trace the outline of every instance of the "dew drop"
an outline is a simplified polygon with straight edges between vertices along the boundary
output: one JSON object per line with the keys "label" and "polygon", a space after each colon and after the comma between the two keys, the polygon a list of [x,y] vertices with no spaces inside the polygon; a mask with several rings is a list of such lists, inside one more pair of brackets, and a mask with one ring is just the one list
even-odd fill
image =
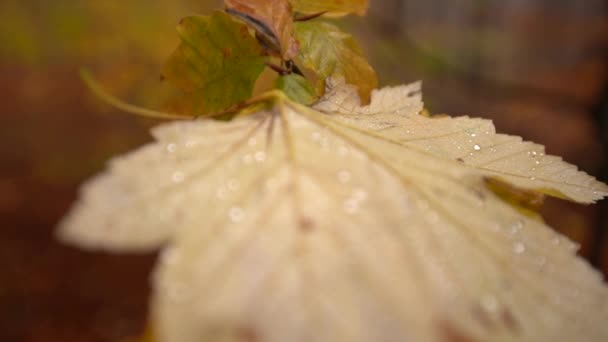
{"label": "dew drop", "polygon": [[171,248],[167,248],[162,252],[161,257],[161,262],[165,265],[175,265],[178,261],[179,258],[177,253],[175,249]]}
{"label": "dew drop", "polygon": [[166,149],[168,151],[166,152],[173,153],[176,151],[177,147],[178,146],[174,143],[170,143],[166,145]]}
{"label": "dew drop", "polygon": [[262,151],[259,151],[255,153],[254,157],[257,162],[261,162],[265,161],[266,157],[266,153]]}
{"label": "dew drop", "polygon": [[511,234],[515,234],[519,232],[523,227],[524,223],[522,220],[517,220],[511,224],[510,229]]}
{"label": "dew drop", "polygon": [[476,137],[476,134],[474,133],[470,133],[471,138],[472,137]]}
{"label": "dew drop", "polygon": [[172,174],[171,178],[174,183],[180,183],[184,180],[185,176],[183,172],[181,171],[176,171]]}
{"label": "dew drop", "polygon": [[580,245],[579,244],[569,240],[570,239],[565,239],[564,241],[566,245],[566,247],[569,251],[576,252],[580,247]]}
{"label": "dew drop", "polygon": [[525,245],[521,242],[516,242],[513,246],[513,252],[516,254],[522,254],[525,250],[526,249]]}
{"label": "dew drop", "polygon": [[486,295],[481,298],[481,305],[483,309],[490,313],[493,313],[497,311],[499,305],[498,301],[495,297],[490,295]]}
{"label": "dew drop", "polygon": [[342,183],[346,183],[350,181],[351,177],[351,173],[345,170],[341,170],[340,172],[339,170],[337,177],[339,182]]}
{"label": "dew drop", "polygon": [[481,148],[479,145],[476,144],[473,146],[474,150],[478,151],[482,149]]}
{"label": "dew drop", "polygon": [[257,142],[256,138],[252,138],[254,137],[250,138],[249,137],[247,144],[249,145],[247,146],[252,146],[252,147],[256,145],[257,143]]}
{"label": "dew drop", "polygon": [[355,189],[353,193],[353,197],[359,201],[362,201],[366,199],[367,197],[367,193],[365,190],[361,189]]}
{"label": "dew drop", "polygon": [[232,207],[229,211],[229,216],[231,221],[234,222],[239,222],[243,220],[244,216],[244,212],[242,208],[238,207]]}

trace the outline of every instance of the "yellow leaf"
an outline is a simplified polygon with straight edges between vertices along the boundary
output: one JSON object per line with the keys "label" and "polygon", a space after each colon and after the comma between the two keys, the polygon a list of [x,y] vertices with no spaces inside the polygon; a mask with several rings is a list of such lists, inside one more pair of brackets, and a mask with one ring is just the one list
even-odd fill
{"label": "yellow leaf", "polygon": [[438,341],[460,340],[483,341],[608,341],[608,289],[599,275],[577,256],[574,245],[541,222],[526,217],[485,187],[484,179],[494,176],[524,189],[552,189],[580,202],[591,202],[608,195],[608,187],[556,157],[541,155],[542,147],[511,136],[496,134],[490,121],[470,118],[430,118],[419,115],[423,107],[418,84],[373,91],[370,105],[361,106],[355,88],[329,82],[330,91],[312,108],[295,103],[277,90],[266,97],[266,108],[225,122],[202,120],[164,124],[154,129],[155,142],[111,162],[107,171],[83,186],[78,204],[61,224],[61,238],[92,249],[141,250],[164,246],[154,278],[154,293],[151,304],[157,342],[244,341]]}

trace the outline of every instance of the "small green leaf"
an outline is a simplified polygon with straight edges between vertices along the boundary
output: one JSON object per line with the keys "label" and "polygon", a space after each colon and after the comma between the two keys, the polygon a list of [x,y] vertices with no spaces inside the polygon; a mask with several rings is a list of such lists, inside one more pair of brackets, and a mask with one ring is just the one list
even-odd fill
{"label": "small green leaf", "polygon": [[318,76],[320,84],[315,85],[323,90],[326,78],[344,78],[345,82],[355,86],[361,99],[365,103],[369,102],[370,92],[376,88],[378,83],[376,73],[368,63],[352,36],[341,31],[335,26],[327,23],[317,22],[297,22],[295,28],[295,33],[300,45],[300,50],[296,60],[297,64],[312,70]]}
{"label": "small green leaf", "polygon": [[162,74],[166,79],[186,93],[182,101],[189,102],[191,114],[204,114],[224,110],[251,97],[255,81],[264,68],[266,59],[261,48],[256,40],[249,32],[246,25],[234,20],[228,15],[222,12],[216,12],[209,16],[195,16],[183,18],[177,28],[182,41],[164,67]]}
{"label": "small green leaf", "polygon": [[305,105],[309,105],[315,102],[318,98],[313,85],[305,78],[297,74],[282,75],[277,79],[276,88],[283,91],[288,97],[297,102]]}
{"label": "small green leaf", "polygon": [[340,16],[353,13],[359,15],[364,15],[368,9],[369,1],[367,0],[290,0],[290,2],[294,11],[306,14],[312,14],[322,12],[328,12],[327,15],[332,16]]}

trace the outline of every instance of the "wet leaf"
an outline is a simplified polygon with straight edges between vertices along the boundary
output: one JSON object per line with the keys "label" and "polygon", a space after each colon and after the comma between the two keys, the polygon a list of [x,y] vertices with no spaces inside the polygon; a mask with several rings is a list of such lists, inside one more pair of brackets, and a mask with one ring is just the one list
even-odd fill
{"label": "wet leaf", "polygon": [[[360,130],[372,130],[403,147],[416,150],[421,150],[440,159],[453,161],[474,169],[488,177],[497,179],[515,186],[583,203],[592,203],[605,195],[605,185],[579,171],[576,166],[566,163],[559,157],[544,154],[544,146],[524,141],[519,137],[496,133],[492,121],[478,118],[439,116],[424,117],[420,115],[406,116],[396,115],[398,111],[404,111],[407,106],[399,99],[419,93],[419,83],[408,87],[387,88],[374,96],[383,98],[382,105],[389,108],[381,111],[374,103],[361,108],[354,87],[338,83],[329,85],[333,90],[325,96],[328,100],[322,101],[315,106],[321,111],[333,113],[332,118],[340,118],[344,123]],[[378,112],[374,115],[362,120],[361,114]],[[340,112],[345,115],[335,115]]]}
{"label": "wet leaf", "polygon": [[297,54],[298,45],[293,36],[293,17],[290,5],[287,0],[224,0],[227,7],[227,12],[234,15],[243,20],[255,30],[257,36],[261,40],[265,47],[275,52],[285,60],[289,60]]}
{"label": "wet leaf", "polygon": [[202,114],[221,111],[250,98],[256,80],[264,68],[266,59],[256,39],[250,35],[245,25],[234,20],[227,14],[220,12],[216,12],[209,16],[195,16],[182,19],[177,29],[182,41],[164,67],[162,74],[169,81],[184,91],[187,95],[181,100],[189,103],[193,113]]}
{"label": "wet leaf", "polygon": [[296,27],[296,37],[300,44],[300,51],[296,59],[297,63],[313,71],[318,75],[320,82],[317,86],[322,90],[325,86],[325,79],[330,78],[343,78],[348,83],[353,85],[357,88],[359,96],[367,103],[372,89],[377,88],[377,77],[375,72],[363,55],[361,50],[352,37],[341,31],[335,26],[327,23],[317,22],[297,22]]}
{"label": "wet leaf", "polygon": [[290,0],[294,11],[299,13],[310,14],[325,12],[330,16],[340,16],[350,14],[364,15],[369,7],[368,0]]}
{"label": "wet leaf", "polygon": [[301,104],[309,105],[315,102],[318,98],[315,90],[312,84],[305,78],[299,75],[291,73],[291,74],[278,77],[276,88],[282,91],[291,99]]}
{"label": "wet leaf", "polygon": [[187,342],[236,340],[291,341],[438,341],[455,340],[488,341],[576,341],[583,335],[590,341],[607,341],[608,289],[597,272],[576,256],[576,246],[541,222],[527,217],[494,194],[483,181],[491,176],[523,189],[549,190],[585,204],[608,195],[608,187],[556,157],[544,155],[543,147],[509,135],[496,134],[491,121],[464,117],[423,117],[419,83],[373,91],[370,104],[362,107],[353,87],[330,81],[331,90],[313,108],[302,106],[276,90],[264,98],[265,109],[224,122],[197,120],[168,123],[154,129],[155,142],[111,162],[107,171],[85,184],[80,200],[61,225],[61,238],[91,249],[144,250],[164,246],[154,281],[154,294],[151,305],[157,341]]}

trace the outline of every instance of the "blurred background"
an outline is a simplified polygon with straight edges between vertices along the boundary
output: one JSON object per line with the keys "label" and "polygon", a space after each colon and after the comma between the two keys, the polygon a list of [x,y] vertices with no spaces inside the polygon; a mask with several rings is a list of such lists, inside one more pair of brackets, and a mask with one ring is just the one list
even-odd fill
{"label": "blurred background", "polygon": [[[0,220],[0,341],[125,341],[140,334],[145,325],[149,289],[148,280],[156,255],[114,255],[86,252],[57,243],[52,236],[55,224],[75,199],[79,182],[101,170],[109,156],[123,153],[150,140],[147,129],[157,123],[118,112],[90,94],[77,75],[80,67],[89,67],[104,86],[119,97],[146,107],[159,108],[170,92],[159,80],[159,68],[179,42],[174,27],[181,17],[222,7],[219,1],[191,0],[87,0],[3,0],[0,4]],[[424,79],[425,103],[432,113],[480,116],[493,119],[500,132],[515,134],[546,145],[548,153],[560,155],[600,179],[607,180],[608,116],[608,6],[602,0],[424,0],[373,0],[367,18],[349,18],[341,24],[357,36],[379,74],[382,86]],[[580,254],[608,274],[608,208],[606,201],[593,206],[583,206],[549,199],[542,210],[548,223],[581,244]]]}

